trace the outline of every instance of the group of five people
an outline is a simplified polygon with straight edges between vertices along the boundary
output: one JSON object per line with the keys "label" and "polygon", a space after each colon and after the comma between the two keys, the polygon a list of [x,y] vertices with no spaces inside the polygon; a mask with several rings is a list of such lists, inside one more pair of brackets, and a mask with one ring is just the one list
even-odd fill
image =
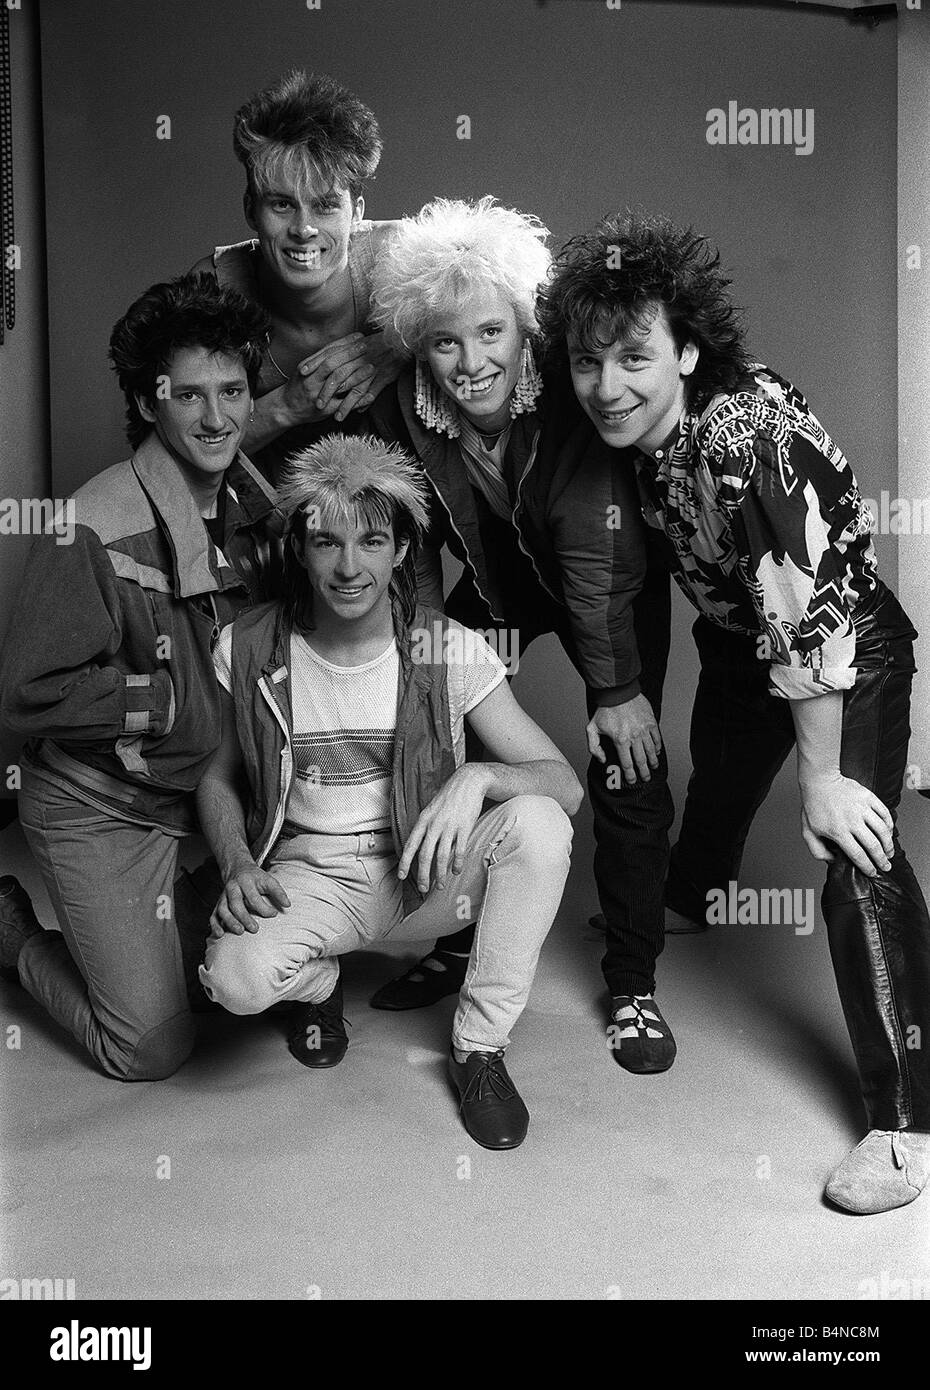
{"label": "group of five people", "polygon": [[[147,290],[115,326],[109,351],[126,401],[131,458],[94,477],[75,493],[73,544],[38,537],[4,649],[0,718],[25,738],[19,818],[54,905],[60,932],[44,930],[17,879],[0,878],[0,965],[74,1035],[109,1076],[153,1080],[175,1072],[194,1046],[193,1009],[212,1001],[239,1015],[287,1004],[289,1051],[308,1068],[338,1064],[347,1049],[338,956],[378,941],[434,942],[424,959],[374,995],[373,1006],[402,1011],[458,994],[448,1066],[466,1130],[489,1149],[521,1144],[529,1118],[503,1056],[561,900],[581,788],[565,757],[513,697],[501,655],[553,632],[584,683],[610,1043],[616,1062],[634,1074],[668,1070],[677,1048],[654,993],[665,932],[703,930],[709,897],[736,879],[752,819],[795,744],[804,841],[828,866],[822,908],[870,1129],[827,1182],[830,1199],[858,1213],[885,1210],[916,1198],[930,1172],[930,918],[894,825],[906,761],[915,629],[876,572],[870,517],[848,463],[793,385],[749,356],[718,257],[703,237],[656,217],[613,215],[551,257],[542,223],[492,200],[437,200],[400,222],[366,222],[363,189],[382,151],[375,116],[337,81],[296,71],[256,96],[237,113],[234,146],[246,169],[245,215],[255,239],[215,250],[187,275]],[[690,729],[693,767],[676,848],[660,713],[670,642],[670,575],[695,608],[700,673]],[[215,858],[196,873],[178,872],[180,843],[200,827]],[[443,552],[462,569],[447,596]]]}

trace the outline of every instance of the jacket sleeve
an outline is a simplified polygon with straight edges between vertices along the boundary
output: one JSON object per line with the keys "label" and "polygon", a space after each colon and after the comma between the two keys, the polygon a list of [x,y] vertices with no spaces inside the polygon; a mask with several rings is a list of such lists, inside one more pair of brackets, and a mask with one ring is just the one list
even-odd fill
{"label": "jacket sleeve", "polygon": [[581,674],[601,706],[623,703],[639,694],[641,663],[634,630],[633,601],[644,585],[646,570],[646,551],[633,465],[596,439],[590,440],[577,464],[577,432],[560,451],[561,463],[548,504],[548,523]]}
{"label": "jacket sleeve", "polygon": [[93,530],[78,524],[71,544],[59,545],[50,534],[38,537],[29,556],[18,603],[5,640],[0,681],[0,722],[24,736],[80,741],[118,739],[128,735],[168,733],[174,717],[174,689],[167,668],[140,673],[128,671],[116,664],[123,640],[119,585],[103,546]]}
{"label": "jacket sleeve", "polygon": [[787,400],[760,403],[748,398],[752,429],[720,429],[706,451],[713,470],[723,479],[722,492],[730,515],[738,568],[755,607],[762,636],[761,658],[769,660],[770,692],[786,699],[804,699],[849,688],[855,683],[855,629],[845,590],[846,547],[867,529],[868,523],[849,464],[812,415]]}

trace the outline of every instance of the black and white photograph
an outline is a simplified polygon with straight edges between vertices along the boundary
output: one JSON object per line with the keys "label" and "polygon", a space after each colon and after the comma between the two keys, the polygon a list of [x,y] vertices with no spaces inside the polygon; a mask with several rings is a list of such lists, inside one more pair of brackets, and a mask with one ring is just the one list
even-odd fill
{"label": "black and white photograph", "polygon": [[258,1326],[284,1333],[292,1302],[623,1302],[643,1344],[627,1369],[685,1368],[701,1318],[714,1316],[725,1362],[869,1363],[890,1371],[917,1345],[919,1314],[889,1307],[930,1293],[930,849],[930,3],[778,0],[0,0],[0,1297],[26,1365],[176,1372],[194,1304],[257,1304]]}

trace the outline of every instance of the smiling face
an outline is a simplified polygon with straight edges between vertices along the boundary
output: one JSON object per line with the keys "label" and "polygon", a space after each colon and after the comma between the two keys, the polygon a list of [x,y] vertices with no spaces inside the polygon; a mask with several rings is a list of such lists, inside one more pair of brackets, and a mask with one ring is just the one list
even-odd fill
{"label": "smiling face", "polygon": [[568,335],[567,343],[572,379],[577,398],[607,444],[617,448],[636,446],[646,450],[658,447],[678,423],[686,405],[686,379],[693,373],[699,353],[694,343],[687,343],[680,356],[663,306],[657,306],[647,330],[599,349],[583,345],[573,332]]}
{"label": "smiling face", "polygon": [[407,552],[408,542],[396,543],[392,525],[377,519],[371,520],[357,514],[351,521],[341,518],[328,520],[318,529],[312,529],[308,523],[302,543],[295,534],[291,539],[297,559],[307,574],[313,595],[314,620],[333,618],[342,623],[379,615],[390,621],[390,584],[395,568],[401,564]]}
{"label": "smiling face", "polygon": [[487,286],[476,293],[463,308],[444,314],[432,324],[423,344],[425,358],[439,387],[455,401],[461,411],[480,429],[504,428],[509,419],[510,398],[519,378],[524,335],[518,324],[513,307],[497,288]]}
{"label": "smiling face", "polygon": [[274,186],[261,193],[249,191],[245,199],[246,219],[258,238],[262,255],[268,269],[285,287],[295,290],[317,289],[347,265],[350,235],[364,213],[364,200],[360,197],[353,199],[347,188],[334,188],[328,191],[299,187],[291,180],[279,178]]}
{"label": "smiling face", "polygon": [[155,432],[193,483],[208,486],[222,475],[234,460],[248,427],[251,399],[246,372],[241,358],[201,347],[177,348],[169,359],[166,371],[171,396],[149,402],[137,397],[138,408],[143,417],[154,425]]}

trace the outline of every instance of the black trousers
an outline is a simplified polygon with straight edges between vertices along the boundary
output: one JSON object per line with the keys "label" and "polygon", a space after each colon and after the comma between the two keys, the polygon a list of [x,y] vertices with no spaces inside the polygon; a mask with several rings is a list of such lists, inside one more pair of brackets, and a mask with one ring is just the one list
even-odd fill
{"label": "black trousers", "polygon": [[[619,757],[608,748],[606,766],[591,758],[586,779],[594,815],[595,848],[594,874],[601,907],[607,922],[607,945],[601,968],[611,994],[651,993],[655,986],[655,963],[664,946],[664,887],[669,865],[669,830],[675,814],[667,782],[667,766],[664,748],[650,782],[627,787],[618,776]],[[670,641],[670,577],[667,565],[658,556],[648,569],[644,586],[633,603],[634,625],[641,661],[640,685],[659,719]],[[538,634],[555,632],[573,665],[580,670],[565,612],[541,594],[532,626],[520,625],[521,652]],[[455,588],[446,607],[448,614],[469,627],[485,629],[495,625],[467,580]],[[466,730],[466,755],[470,761],[484,756],[480,743]],[[454,949],[468,950],[467,932],[456,933]],[[595,693],[588,689],[586,697],[589,716],[596,706]]]}
{"label": "black trousers", "polygon": [[[895,829],[891,871],[870,878],[836,848],[821,899],[838,989],[859,1070],[861,1088],[871,1128],[894,1129],[909,1125],[930,1129],[930,922],[925,901]],[[666,901],[687,915],[703,919],[711,890],[724,890],[737,878],[745,842],[755,814],[795,742],[789,703],[769,693],[767,664],[756,659],[756,641],[720,629],[701,616],[693,627],[702,666],[691,722],[692,773],[678,841],[673,853]],[[895,816],[906,768],[915,631],[894,596],[884,586],[856,612],[856,683],[844,695],[840,771],[872,790]]]}

